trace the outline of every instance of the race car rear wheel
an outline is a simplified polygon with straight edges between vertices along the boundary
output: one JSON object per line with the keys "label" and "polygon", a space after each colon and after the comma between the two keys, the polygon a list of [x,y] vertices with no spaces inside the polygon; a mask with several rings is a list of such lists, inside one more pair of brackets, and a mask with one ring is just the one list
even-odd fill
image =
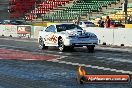
{"label": "race car rear wheel", "polygon": [[45,46],[44,42],[42,38],[39,38],[39,48],[43,50],[44,49],[48,49],[48,46]]}
{"label": "race car rear wheel", "polygon": [[70,51],[68,50],[73,51],[74,50],[74,46],[67,46],[67,50]]}
{"label": "race car rear wheel", "polygon": [[58,46],[59,50],[63,52],[64,50],[65,52],[66,46],[65,47],[64,43],[62,38],[58,40]]}
{"label": "race car rear wheel", "polygon": [[94,47],[96,46],[87,46],[88,52],[93,53],[94,51]]}

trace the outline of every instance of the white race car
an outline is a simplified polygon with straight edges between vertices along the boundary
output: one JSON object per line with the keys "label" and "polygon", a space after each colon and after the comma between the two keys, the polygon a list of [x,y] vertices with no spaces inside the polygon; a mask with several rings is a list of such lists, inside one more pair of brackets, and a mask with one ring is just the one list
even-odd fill
{"label": "white race car", "polygon": [[96,27],[96,26],[93,22],[87,21],[80,21],[79,24],[79,26],[83,28],[84,27]]}
{"label": "white race car", "polygon": [[81,47],[86,46],[89,52],[93,52],[94,50],[95,45],[99,44],[98,43],[98,39],[97,36],[93,33],[87,32],[80,27],[80,26],[73,24],[67,24],[63,23],[65,24],[57,24],[48,26],[47,28],[39,32],[39,36],[38,40],[40,49],[48,49],[48,46],[56,46],[58,47],[60,51],[65,51],[67,49],[71,50],[75,47]]}

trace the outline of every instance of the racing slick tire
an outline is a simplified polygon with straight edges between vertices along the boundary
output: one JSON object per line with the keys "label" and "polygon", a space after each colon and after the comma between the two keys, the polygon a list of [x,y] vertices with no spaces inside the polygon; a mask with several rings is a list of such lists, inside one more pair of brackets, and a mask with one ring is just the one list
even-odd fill
{"label": "racing slick tire", "polygon": [[74,50],[74,46],[67,46],[67,50],[69,51],[73,51]]}
{"label": "racing slick tire", "polygon": [[48,49],[48,46],[45,46],[44,42],[42,38],[39,38],[39,48],[43,50],[46,49]]}
{"label": "racing slick tire", "polygon": [[58,42],[58,47],[61,52],[64,52],[66,50],[66,46],[65,46],[62,38],[60,38]]}
{"label": "racing slick tire", "polygon": [[90,45],[92,46],[87,46],[88,52],[90,53],[94,53],[94,47],[96,46],[92,45],[94,46]]}

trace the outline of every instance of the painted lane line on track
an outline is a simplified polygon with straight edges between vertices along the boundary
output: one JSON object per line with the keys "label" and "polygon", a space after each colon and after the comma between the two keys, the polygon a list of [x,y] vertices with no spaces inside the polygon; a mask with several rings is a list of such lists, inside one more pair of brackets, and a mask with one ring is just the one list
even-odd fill
{"label": "painted lane line on track", "polygon": [[[111,53],[113,54],[104,52],[103,54],[107,55],[109,55],[120,56],[129,57],[130,55],[123,54],[117,53],[119,54]],[[98,54],[102,54],[103,53],[98,52]]]}
{"label": "painted lane line on track", "polygon": [[[23,59],[21,60],[33,61],[38,60],[38,59]],[[39,60],[39,61],[40,61],[41,60]]]}
{"label": "painted lane line on track", "polygon": [[19,47],[7,45],[0,45],[2,47],[8,48],[7,47],[12,48],[16,48],[23,49],[27,47]]}
{"label": "painted lane line on track", "polygon": [[[59,62],[59,60],[65,58],[69,56],[59,56],[61,57],[50,60],[49,58],[49,60],[45,60],[45,61],[54,62]],[[25,60],[31,60],[29,61],[34,60],[38,60],[36,59],[22,59]],[[2,59],[1,57],[0,59]]]}
{"label": "painted lane line on track", "polygon": [[0,38],[2,40],[11,40],[16,41],[29,42],[36,42],[37,44],[37,40],[32,40],[28,39],[30,40],[26,39],[28,40],[24,39],[14,39],[4,38]]}
{"label": "painted lane line on track", "polygon": [[69,56],[61,56],[58,58],[50,60],[46,60],[46,61],[57,62],[61,59],[68,57]]}
{"label": "painted lane line on track", "polygon": [[98,66],[89,65],[77,63],[70,62],[64,61],[60,61],[60,59],[62,59],[66,57],[69,57],[67,56],[63,56],[57,59],[49,60],[46,61],[49,61],[59,63],[70,65],[77,66],[82,66],[95,69],[107,71],[116,72],[128,74],[132,74],[132,71],[127,71],[115,69],[111,68],[107,68]]}
{"label": "painted lane line on track", "polygon": [[123,62],[132,63],[132,60],[128,60],[119,58],[106,58],[109,60],[118,61],[119,62]]}
{"label": "painted lane line on track", "polygon": [[65,64],[76,66],[82,66],[95,69],[107,71],[116,72],[128,74],[132,74],[132,71],[127,71],[115,69],[102,67],[98,66],[89,65],[76,63],[64,61],[54,60],[51,62],[55,62]]}
{"label": "painted lane line on track", "polygon": [[130,52],[131,54],[132,50],[132,49],[128,48],[116,48],[106,47],[102,47],[98,46],[94,49],[101,50],[108,50],[117,51],[121,51]]}
{"label": "painted lane line on track", "polygon": [[117,58],[111,58],[103,57],[99,57],[95,56],[96,58],[101,59],[107,60],[111,60],[119,62],[132,63],[132,60],[128,59],[127,61],[127,59]]}

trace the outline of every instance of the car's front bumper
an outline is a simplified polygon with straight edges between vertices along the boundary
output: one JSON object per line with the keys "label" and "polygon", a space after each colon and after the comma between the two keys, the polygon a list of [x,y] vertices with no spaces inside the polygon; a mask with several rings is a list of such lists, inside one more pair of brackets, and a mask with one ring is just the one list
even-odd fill
{"label": "car's front bumper", "polygon": [[65,39],[64,44],[66,46],[83,46],[96,45],[98,44],[98,39],[97,38],[91,39],[88,38],[84,39]]}

